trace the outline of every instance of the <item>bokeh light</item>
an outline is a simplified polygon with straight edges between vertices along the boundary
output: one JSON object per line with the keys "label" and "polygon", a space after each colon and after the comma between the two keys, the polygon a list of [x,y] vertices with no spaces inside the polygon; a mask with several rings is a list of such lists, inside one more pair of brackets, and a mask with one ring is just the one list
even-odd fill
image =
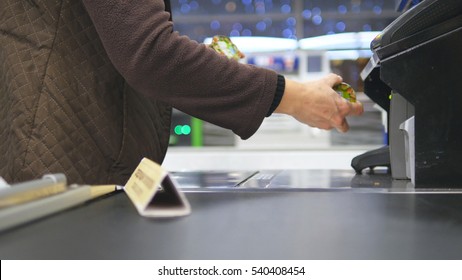
{"label": "bokeh light", "polygon": [[174,20],[176,30],[198,41],[219,34],[225,34],[235,36],[261,36],[295,38],[303,38],[343,32],[377,31],[381,30],[395,19],[399,14],[396,10],[395,1],[375,0],[252,0],[171,0]]}

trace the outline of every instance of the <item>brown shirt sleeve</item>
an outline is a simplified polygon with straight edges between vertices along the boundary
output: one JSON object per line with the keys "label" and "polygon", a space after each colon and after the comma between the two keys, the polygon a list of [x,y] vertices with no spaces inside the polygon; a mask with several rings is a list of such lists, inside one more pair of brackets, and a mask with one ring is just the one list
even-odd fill
{"label": "brown shirt sleeve", "polygon": [[188,114],[231,130],[244,139],[250,137],[258,128],[269,110],[276,91],[278,77],[274,71],[259,68],[229,60],[209,48],[173,31],[173,23],[169,21],[169,13],[165,12],[164,2],[160,0],[108,0],[104,1],[82,0],[91,17],[109,56],[116,68],[137,91],[154,99],[161,100]]}

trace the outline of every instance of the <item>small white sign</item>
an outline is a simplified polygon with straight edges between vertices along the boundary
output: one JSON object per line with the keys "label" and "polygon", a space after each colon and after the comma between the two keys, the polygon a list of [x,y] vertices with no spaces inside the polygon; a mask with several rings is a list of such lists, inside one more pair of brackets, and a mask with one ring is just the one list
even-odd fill
{"label": "small white sign", "polygon": [[128,181],[124,188],[125,191],[137,209],[140,215],[147,217],[167,217],[184,216],[191,213],[191,209],[189,203],[183,193],[178,190],[176,186],[176,182],[169,175],[160,165],[144,157]]}

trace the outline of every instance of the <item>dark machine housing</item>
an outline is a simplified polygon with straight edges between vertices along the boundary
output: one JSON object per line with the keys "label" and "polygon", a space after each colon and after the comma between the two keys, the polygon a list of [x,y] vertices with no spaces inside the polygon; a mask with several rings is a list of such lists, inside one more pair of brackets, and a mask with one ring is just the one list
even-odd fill
{"label": "dark machine housing", "polygon": [[[359,174],[365,167],[373,168],[377,166],[390,166],[393,179],[407,179],[412,181],[416,187],[462,188],[462,10],[462,0],[425,0],[404,13],[387,27],[371,44],[373,56],[361,74],[365,84],[365,94],[388,112],[388,146],[368,152],[353,159],[352,166]],[[403,127],[408,126],[408,131]]]}

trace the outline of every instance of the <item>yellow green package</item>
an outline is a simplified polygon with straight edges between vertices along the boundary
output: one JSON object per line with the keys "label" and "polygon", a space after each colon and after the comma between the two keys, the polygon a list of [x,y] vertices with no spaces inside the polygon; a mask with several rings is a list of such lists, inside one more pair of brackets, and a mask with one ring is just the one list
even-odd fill
{"label": "yellow green package", "polygon": [[350,102],[355,103],[356,101],[356,93],[354,89],[348,84],[344,82],[343,82],[339,84],[338,84],[333,88],[337,93]]}
{"label": "yellow green package", "polygon": [[229,58],[229,59],[233,59],[238,60],[244,58],[244,55],[231,40],[229,37],[221,35],[217,35],[212,38],[212,43],[208,46],[210,47],[219,53]]}

